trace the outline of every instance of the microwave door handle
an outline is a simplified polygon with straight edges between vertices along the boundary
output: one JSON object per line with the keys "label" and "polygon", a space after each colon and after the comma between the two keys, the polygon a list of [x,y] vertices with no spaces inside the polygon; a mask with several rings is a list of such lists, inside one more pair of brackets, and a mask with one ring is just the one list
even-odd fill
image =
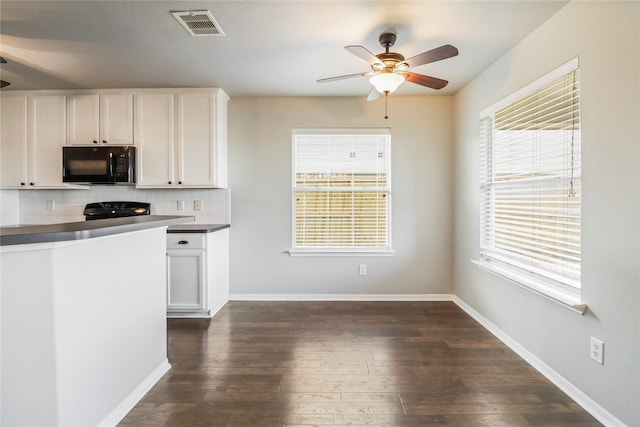
{"label": "microwave door handle", "polygon": [[109,172],[108,170],[109,175],[108,180],[114,182],[115,184],[116,178],[114,172],[114,165],[115,159],[112,152],[109,152]]}

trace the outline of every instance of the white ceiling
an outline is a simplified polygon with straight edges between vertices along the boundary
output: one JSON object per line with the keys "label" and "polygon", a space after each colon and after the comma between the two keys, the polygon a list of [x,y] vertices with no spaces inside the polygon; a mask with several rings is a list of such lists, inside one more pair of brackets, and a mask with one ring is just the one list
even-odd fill
{"label": "white ceiling", "polygon": [[[447,43],[459,48],[460,56],[411,69],[416,72],[450,80],[449,86],[439,91],[406,82],[395,92],[400,95],[446,95],[455,93],[563,6],[567,1],[229,1],[18,1],[1,0],[0,52],[9,62],[0,66],[1,78],[12,84],[4,90],[31,89],[189,87],[221,87],[231,96],[367,96],[370,86],[366,77],[319,84],[319,78],[369,71],[367,63],[342,48],[347,45],[363,45],[374,53],[383,52],[377,38],[382,32],[394,31],[398,40],[391,50],[409,57]],[[192,38],[169,12],[174,11],[209,9],[226,36]]]}

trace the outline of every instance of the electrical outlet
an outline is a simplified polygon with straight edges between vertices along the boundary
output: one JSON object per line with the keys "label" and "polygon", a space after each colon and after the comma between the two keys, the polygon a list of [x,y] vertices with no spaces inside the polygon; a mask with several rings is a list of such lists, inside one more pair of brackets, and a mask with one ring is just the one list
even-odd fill
{"label": "electrical outlet", "polygon": [[363,276],[366,275],[367,275],[367,265],[365,264],[360,264],[359,267],[359,275]]}
{"label": "electrical outlet", "polygon": [[591,337],[590,342],[590,358],[602,365],[604,364],[604,343],[600,340],[594,337]]}
{"label": "electrical outlet", "polygon": [[194,211],[200,211],[202,208],[202,201],[200,200],[194,200],[193,205]]}
{"label": "electrical outlet", "polygon": [[177,200],[177,210],[184,210],[185,208],[185,201],[183,200]]}
{"label": "electrical outlet", "polygon": [[55,211],[56,206],[55,205],[55,200],[47,200],[47,211]]}

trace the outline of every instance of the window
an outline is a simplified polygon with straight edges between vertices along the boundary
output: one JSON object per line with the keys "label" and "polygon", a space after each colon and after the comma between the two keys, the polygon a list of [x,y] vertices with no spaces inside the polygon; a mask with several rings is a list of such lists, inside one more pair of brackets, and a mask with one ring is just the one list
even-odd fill
{"label": "window", "polygon": [[344,129],[322,130],[295,129],[293,133],[293,175],[292,179],[293,213],[292,254],[339,254],[359,252],[376,253],[390,253],[391,244],[390,233],[390,195],[391,187],[390,164],[390,134],[388,129]]}
{"label": "window", "polygon": [[581,246],[581,155],[579,100],[579,71],[577,58],[481,113],[481,237],[480,241],[481,257],[480,265],[543,294],[572,305],[578,304],[580,295]]}

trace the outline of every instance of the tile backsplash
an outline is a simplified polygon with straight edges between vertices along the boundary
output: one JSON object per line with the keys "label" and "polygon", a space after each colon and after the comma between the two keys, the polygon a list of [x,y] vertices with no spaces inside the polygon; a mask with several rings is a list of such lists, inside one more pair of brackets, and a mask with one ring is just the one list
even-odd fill
{"label": "tile backsplash", "polygon": [[[83,214],[84,206],[88,203],[107,201],[132,201],[147,202],[151,204],[151,214],[164,215],[180,215],[195,216],[195,223],[230,223],[230,190],[226,189],[138,189],[126,186],[92,186],[85,190],[14,190],[18,194],[17,199],[13,192],[8,192],[2,196],[3,225],[10,225],[17,218],[20,224],[45,224],[82,221],[86,220]],[[184,209],[178,210],[179,201],[184,201]],[[195,209],[196,201],[200,201],[200,210]]]}

